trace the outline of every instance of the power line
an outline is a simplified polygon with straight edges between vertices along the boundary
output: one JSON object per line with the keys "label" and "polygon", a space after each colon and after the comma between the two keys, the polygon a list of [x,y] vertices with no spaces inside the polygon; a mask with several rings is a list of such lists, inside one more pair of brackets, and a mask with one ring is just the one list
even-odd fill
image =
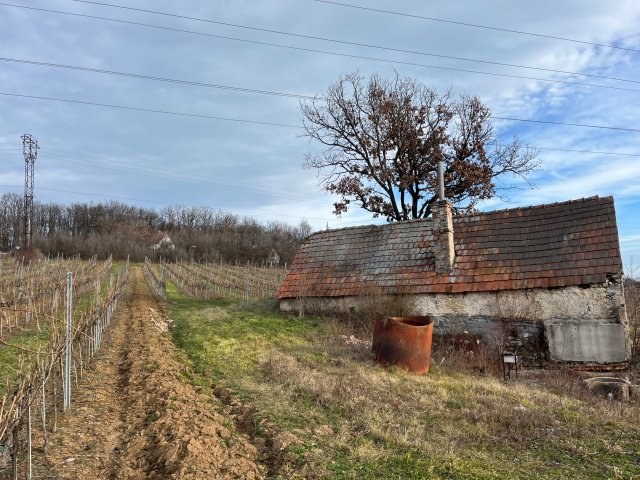
{"label": "power line", "polygon": [[[234,182],[234,185],[230,185],[221,179],[217,181],[210,177],[194,176],[187,175],[182,173],[155,167],[151,170],[136,166],[134,167],[116,162],[106,162],[113,165],[106,165],[101,161],[99,162],[90,160],[86,155],[92,156],[92,154],[88,154],[81,156],[74,153],[58,149],[47,148],[41,157],[66,162],[84,165],[90,165],[117,171],[123,171],[142,175],[181,181],[192,183],[201,183],[212,184],[226,188],[235,189],[243,191],[252,191],[256,193],[295,199],[305,199],[309,198],[309,194],[284,194],[279,191],[274,191],[262,188],[254,184]],[[640,154],[636,154],[619,152],[608,152],[598,151],[531,146],[538,150],[601,155],[630,157],[639,158]],[[54,155],[46,153],[46,151],[62,152]],[[77,158],[74,160],[70,158]]]}
{"label": "power line", "polygon": [[100,69],[64,64],[53,63],[6,57],[0,57],[0,61],[39,66],[58,68],[94,73],[149,80],[180,84],[192,86],[204,87],[259,94],[277,96],[310,99],[315,97],[289,93],[277,92],[266,90],[262,90],[233,86],[207,83],[177,79],[141,74]]}
{"label": "power line", "polygon": [[598,125],[586,124],[571,123],[551,121],[547,120],[525,119],[514,118],[510,117],[504,117],[491,115],[491,118],[499,120],[524,122],[531,123],[545,124],[567,126],[586,128],[602,129],[619,131],[636,132],[640,132],[640,129],[636,129],[621,127],[615,127]]}
{"label": "power line", "polygon": [[102,162],[97,162],[84,157],[71,158],[67,155],[44,153],[46,154],[40,156],[43,158],[83,165],[102,168],[109,170],[122,171],[135,174],[195,184],[206,185],[214,185],[220,188],[240,191],[245,193],[249,191],[259,194],[268,195],[297,200],[304,200],[310,198],[309,194],[284,193],[281,191],[276,191],[263,188],[254,184],[250,184],[234,181],[232,185],[227,181],[220,180],[216,181],[209,177],[184,174],[165,169],[154,167],[152,170],[136,166],[126,165],[116,162],[108,162],[108,165]]}
{"label": "power line", "polygon": [[86,0],[70,0],[75,2],[99,5],[109,7],[178,18],[250,30],[271,33],[288,36],[341,44],[355,46],[419,55],[473,62],[527,69],[557,73],[588,76],[596,78],[616,80],[625,82],[640,83],[640,81],[588,74],[521,65],[454,56],[396,48],[373,44],[355,42],[324,37],[289,32],[212,20],[153,10],[137,8],[109,3]]}
{"label": "power line", "polygon": [[556,151],[574,153],[592,154],[607,155],[615,156],[634,157],[640,157],[640,154],[625,153],[617,152],[612,152],[594,151],[588,150],[570,149],[562,148],[540,147],[536,147],[532,147],[538,150],[552,151]]}
{"label": "power line", "polygon": [[20,94],[4,92],[0,92],[0,95],[23,98],[69,103],[94,106],[150,113],[155,113],[168,115],[189,117],[243,123],[301,129],[299,128],[303,128],[297,125],[285,124],[270,122],[265,122],[253,120],[232,118],[207,115],[182,112],[177,112],[118,105],[68,99]]}
{"label": "power line", "polygon": [[[49,191],[94,197],[140,202],[156,204],[175,205],[185,207],[195,207],[195,205],[189,205],[173,202],[150,200],[127,197],[118,196],[107,194],[101,194],[73,191],[41,187],[33,187],[37,190]],[[269,217],[286,217],[298,219],[308,219],[322,221],[332,221],[336,219],[289,215],[280,213],[266,212],[260,212],[245,210],[236,210],[232,211],[213,207],[207,207],[224,213],[235,214],[234,211],[245,214]],[[0,187],[11,188],[23,188],[23,186],[14,185],[0,184]]]}
{"label": "power line", "polygon": [[[600,47],[615,49],[640,53],[640,50],[632,48],[575,39],[572,38],[524,31],[472,23],[419,15],[381,9],[361,6],[328,0],[311,0],[317,2],[363,10],[411,18],[476,28],[523,35],[569,42]],[[84,3],[99,3],[97,2],[87,2]],[[83,0],[73,0],[77,2]]]}
{"label": "power line", "polygon": [[[46,155],[41,155],[42,158],[54,160],[58,162],[64,162],[100,168],[104,169],[130,173],[136,175],[151,177],[162,179],[167,179],[173,181],[180,181],[193,184],[208,185],[215,185],[220,188],[224,188],[234,190],[240,190],[245,192],[249,189],[244,189],[227,183],[211,181],[204,178],[196,179],[185,178],[178,175],[171,175],[140,168],[123,166],[118,164],[106,165],[102,163],[89,160],[82,160],[67,158],[55,155],[48,154]],[[272,195],[286,198],[299,200],[304,197],[269,192],[258,190],[252,190],[256,193]]]}
{"label": "power line", "polygon": [[[531,145],[529,146],[536,150],[551,151],[555,151],[596,155],[617,156],[637,158],[640,157],[640,154],[617,152],[611,152],[587,150],[560,148],[542,147]],[[73,152],[58,149],[48,148],[44,151],[50,151],[61,152],[64,157],[74,157],[82,159],[86,159],[88,157],[78,155]],[[226,181],[220,180],[219,182],[212,180],[212,177],[197,177],[179,173],[178,175],[200,179],[208,179],[213,183],[217,185],[226,185]],[[169,174],[177,174],[173,171],[154,167],[153,171],[167,172]],[[253,184],[233,182],[237,185],[244,186],[251,188],[257,186]],[[42,157],[47,158],[58,159],[58,157],[53,157],[45,153]],[[274,192],[267,190],[259,193],[277,194],[279,192]],[[308,194],[300,192],[302,194],[297,198],[308,198]],[[118,166],[123,164],[116,162],[108,162]],[[95,154],[84,154],[98,158],[100,157]],[[102,165],[97,162],[90,162],[94,165]],[[143,172],[150,171],[140,168]]]}
{"label": "power line", "polygon": [[[171,30],[176,30],[180,32],[225,39],[242,42],[307,52],[323,54],[347,58],[353,58],[392,64],[397,65],[405,65],[439,70],[459,72],[498,77],[528,80],[557,84],[571,85],[615,90],[622,91],[638,92],[640,90],[629,88],[612,86],[592,83],[576,82],[566,80],[550,79],[520,75],[491,72],[485,71],[425,64],[420,63],[380,58],[322,50],[271,43],[203,33],[157,26],[146,25],[150,27]],[[76,15],[68,12],[59,12],[63,14]],[[120,20],[110,19],[105,19],[117,22]],[[131,22],[121,21],[125,23]]]}
{"label": "power line", "polygon": [[[105,74],[130,78],[136,78],[146,80],[159,81],[186,85],[221,89],[246,93],[250,93],[306,99],[312,99],[316,97],[301,94],[277,92],[266,90],[254,89],[243,87],[224,85],[185,80],[175,79],[151,75],[92,68],[66,64],[62,64],[7,57],[0,57],[0,61],[29,65],[49,67],[81,71],[91,73]],[[542,79],[542,78],[482,72],[476,72],[468,70],[461,70],[467,72],[498,76],[503,76],[511,78],[525,79],[545,82],[607,89],[640,93],[640,89],[629,88],[587,83],[558,80]],[[439,67],[434,67],[426,66],[430,68],[441,68]],[[449,68],[442,67],[444,70]],[[451,69],[457,71],[460,69]]]}
{"label": "power line", "polygon": [[[35,190],[49,191],[53,192],[62,193],[109,199],[113,199],[138,202],[155,204],[172,205],[183,207],[198,207],[195,205],[183,204],[175,202],[171,202],[156,200],[151,200],[119,196],[108,194],[101,194],[73,191],[43,187],[37,186]],[[325,218],[301,216],[289,215],[280,213],[264,212],[260,212],[237,209],[231,210],[207,206],[207,208],[228,214],[237,215],[235,212],[257,216],[270,217],[285,217],[299,219],[316,220],[324,222],[337,220],[334,218]],[[18,185],[0,184],[0,187],[22,189],[24,186]],[[627,228],[631,227],[635,227],[639,224],[618,223],[618,226]]]}
{"label": "power line", "polygon": [[[84,161],[69,159],[47,154],[41,156],[42,158],[82,165],[88,165],[109,170],[122,171],[139,175],[189,183],[202,184],[213,184],[219,187],[246,192],[251,191],[258,194],[264,194],[294,200],[307,200],[311,197],[319,198],[318,194],[309,194],[302,196],[289,195],[279,192],[263,191],[259,189],[235,186],[227,183],[211,181],[204,177],[196,181],[174,175],[166,175],[157,173],[144,169],[134,169],[123,167],[118,164],[110,166],[88,160]],[[621,154],[609,152],[608,155],[619,155]],[[564,151],[575,151],[577,150],[557,149]],[[580,151],[583,153],[596,153],[594,152],[588,152]],[[162,171],[169,171],[162,169],[155,169]],[[632,155],[638,157],[640,155]]]}
{"label": "power line", "polygon": [[[632,157],[640,157],[640,153],[611,152],[605,151],[601,151],[578,149],[559,148],[547,147],[543,147],[539,146],[531,145],[531,147],[537,150],[552,151],[556,151],[572,153],[592,154],[603,155],[615,156]],[[59,149],[51,148],[46,148],[45,152],[46,151],[54,151],[76,156],[77,157],[81,157],[72,152],[68,151]],[[91,156],[98,157],[98,154],[87,154]],[[155,166],[153,170],[157,170]],[[170,172],[169,169],[165,171]]]}
{"label": "power line", "polygon": [[[131,172],[142,175],[153,176],[192,183],[201,183],[205,182],[228,188],[237,189],[243,191],[251,191],[285,198],[302,199],[307,199],[311,196],[319,198],[317,194],[312,195],[306,194],[296,196],[294,191],[287,195],[280,192],[276,192],[261,188],[255,189],[257,185],[253,184],[234,182],[234,186],[228,186],[228,183],[223,181],[215,181],[208,177],[196,177],[179,173],[177,177],[175,172],[165,169],[155,168],[151,171],[147,169],[136,167],[139,170],[133,170],[128,166],[124,166],[120,163],[116,162],[109,162],[115,166],[111,167],[98,162],[93,162],[85,157],[77,155],[73,152],[68,152],[64,150],[54,149],[49,148],[46,150],[53,150],[57,152],[62,152],[63,157],[73,156],[87,161],[70,160],[47,154],[41,156],[45,158],[50,158],[55,160],[74,163],[84,165],[88,164],[97,166],[101,168]],[[629,157],[640,157],[640,154],[636,154],[616,152],[608,152],[585,150],[540,147],[532,146],[532,148],[539,150],[568,152],[575,153],[605,155]],[[156,171],[167,172],[167,175],[159,175]],[[199,182],[194,182],[189,179],[191,177],[195,178]]]}
{"label": "power line", "polygon": [[[40,100],[62,102],[102,107],[161,114],[227,121],[262,125],[302,129],[303,127],[296,125],[258,121],[245,119],[231,118],[181,112],[176,112],[135,107],[68,99],[20,94],[4,92],[0,92],[0,95]],[[640,133],[640,129],[587,124],[572,123],[530,119],[523,119],[511,117],[493,116],[492,114],[490,118],[499,120],[523,122],[528,123],[547,124],[559,126],[568,126],[582,128],[600,129]]]}
{"label": "power line", "polygon": [[[145,23],[99,16],[61,11],[0,2],[0,5],[38,11],[100,20],[164,30],[235,41],[254,44],[271,46],[296,50],[358,58],[362,58],[393,63],[413,65],[409,62],[389,61],[325,51],[266,42],[194,31]],[[276,31],[269,32],[290,36],[313,39],[322,41],[369,48],[440,58],[493,65],[571,75],[611,80],[636,84],[640,84],[640,80],[627,79],[594,74],[583,73],[514,64],[502,62],[483,60],[408,50],[369,44],[319,37]],[[256,27],[242,26],[240,28],[267,31]],[[150,11],[152,13],[180,17],[179,15]],[[102,4],[118,8],[132,8],[115,5]],[[214,22],[196,18],[190,17],[195,20]]]}
{"label": "power line", "polygon": [[[179,177],[188,178],[193,178],[199,180],[204,180],[216,185],[228,185],[228,179],[224,179],[213,177],[204,177],[200,175],[191,175],[180,172],[176,172],[172,170],[160,168],[155,166],[151,169],[146,169],[143,167],[135,167],[142,171],[163,172],[172,175],[176,175],[175,179]],[[98,154],[87,153],[83,155],[78,155],[74,152],[52,148],[48,148],[44,151],[54,151],[56,155],[62,154],[63,157],[74,157],[91,161],[86,157],[93,157],[101,160],[105,160]],[[278,195],[282,195],[281,190],[272,190],[265,188],[261,185],[234,180],[234,186],[251,188],[260,187],[259,193],[264,193]],[[298,199],[307,199],[309,196],[308,192],[288,190],[293,195],[284,195]],[[111,161],[112,165],[130,167],[130,165],[125,165],[120,162],[115,162]],[[93,164],[100,165],[100,163],[94,161]]]}
{"label": "power line", "polygon": [[[538,150],[567,152],[572,153],[592,154],[605,155],[629,157],[640,157],[640,153],[610,152],[606,151],[602,151],[579,149],[557,148],[531,145],[531,147]],[[54,151],[59,152],[73,156],[79,157],[75,152],[47,147],[45,151]],[[21,149],[15,148],[0,148],[0,150],[16,150],[21,151]],[[84,154],[95,157],[100,158],[100,154]],[[6,145],[12,143],[0,141],[0,145],[2,144]],[[14,154],[6,154],[10,156]]]}

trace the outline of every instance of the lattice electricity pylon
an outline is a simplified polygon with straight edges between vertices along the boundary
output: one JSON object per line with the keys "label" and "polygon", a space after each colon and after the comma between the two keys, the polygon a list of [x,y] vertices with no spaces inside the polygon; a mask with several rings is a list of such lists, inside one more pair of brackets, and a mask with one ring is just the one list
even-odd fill
{"label": "lattice electricity pylon", "polygon": [[31,246],[32,238],[33,206],[34,176],[34,166],[37,155],[37,151],[39,148],[37,141],[29,133],[21,136],[23,143],[23,153],[25,161],[25,175],[24,198],[23,227],[23,248],[27,248]]}

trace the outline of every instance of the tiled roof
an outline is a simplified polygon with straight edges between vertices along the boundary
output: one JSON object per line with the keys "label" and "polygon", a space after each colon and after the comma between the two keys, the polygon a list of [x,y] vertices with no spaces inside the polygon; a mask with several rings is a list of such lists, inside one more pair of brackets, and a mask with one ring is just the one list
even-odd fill
{"label": "tiled roof", "polygon": [[436,275],[433,249],[432,220],[427,219],[325,231],[310,236],[300,248],[278,294],[279,298],[307,297],[332,297],[356,295],[373,287],[381,292],[426,293],[492,291],[584,285],[604,283],[608,275],[618,275],[622,270],[613,197],[592,197],[566,202],[453,217],[456,260],[453,272],[449,275]]}
{"label": "tiled roof", "polygon": [[155,245],[162,241],[168,234],[159,230],[147,239],[147,243],[150,245]]}

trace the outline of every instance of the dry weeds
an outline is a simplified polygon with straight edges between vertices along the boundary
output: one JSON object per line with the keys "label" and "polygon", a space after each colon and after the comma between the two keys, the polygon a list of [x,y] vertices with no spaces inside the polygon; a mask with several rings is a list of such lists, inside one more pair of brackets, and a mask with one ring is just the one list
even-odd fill
{"label": "dry weeds", "polygon": [[[557,371],[530,370],[522,372],[518,382],[503,383],[495,352],[465,337],[452,344],[438,346],[430,374],[418,377],[399,370],[380,367],[373,362],[365,333],[356,323],[325,319],[284,319],[273,313],[224,308],[199,309],[195,306],[185,314],[173,310],[191,355],[214,383],[233,391],[245,409],[250,409],[255,441],[268,443],[274,432],[289,432],[296,440],[284,447],[278,472],[288,479],[298,475],[304,478],[591,478],[632,478],[640,473],[640,452],[638,448],[640,405],[611,402],[586,391],[580,375]],[[201,343],[197,347],[188,339],[196,339]],[[263,432],[263,420],[270,426]],[[351,335],[362,341],[351,341]]]}
{"label": "dry weeds", "polygon": [[[581,463],[580,471],[606,472],[613,471],[615,455],[634,455],[640,463],[640,453],[635,442],[640,435],[638,406],[607,401],[588,392],[582,381],[583,375],[572,372],[557,371],[527,372],[519,383],[505,383],[494,376],[486,375],[479,376],[460,373],[462,362],[455,363],[455,369],[436,367],[430,376],[415,376],[401,371],[385,369],[372,364],[368,348],[326,340],[322,348],[329,353],[326,365],[293,353],[272,353],[262,364],[263,370],[274,383],[292,394],[306,398],[323,410],[339,410],[335,447],[349,449],[362,460],[375,462],[394,452],[423,451],[428,446],[428,457],[454,464],[462,458],[478,464],[486,461],[486,455],[528,457],[527,449],[539,449],[542,454],[551,445],[568,458]],[[640,475],[640,467],[619,470]],[[526,463],[538,463],[545,458],[528,458]],[[362,438],[354,449],[354,435]],[[612,462],[607,468],[600,454]]]}

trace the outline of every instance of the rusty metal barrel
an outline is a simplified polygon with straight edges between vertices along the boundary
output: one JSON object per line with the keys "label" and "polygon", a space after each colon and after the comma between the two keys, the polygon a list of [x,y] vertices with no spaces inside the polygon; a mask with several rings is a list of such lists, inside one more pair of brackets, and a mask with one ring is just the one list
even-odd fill
{"label": "rusty metal barrel", "polygon": [[374,329],[372,351],[377,362],[384,365],[391,365],[400,367],[417,374],[423,374],[429,372],[433,329],[433,318],[426,316],[414,316],[394,317],[378,316],[374,322]]}

